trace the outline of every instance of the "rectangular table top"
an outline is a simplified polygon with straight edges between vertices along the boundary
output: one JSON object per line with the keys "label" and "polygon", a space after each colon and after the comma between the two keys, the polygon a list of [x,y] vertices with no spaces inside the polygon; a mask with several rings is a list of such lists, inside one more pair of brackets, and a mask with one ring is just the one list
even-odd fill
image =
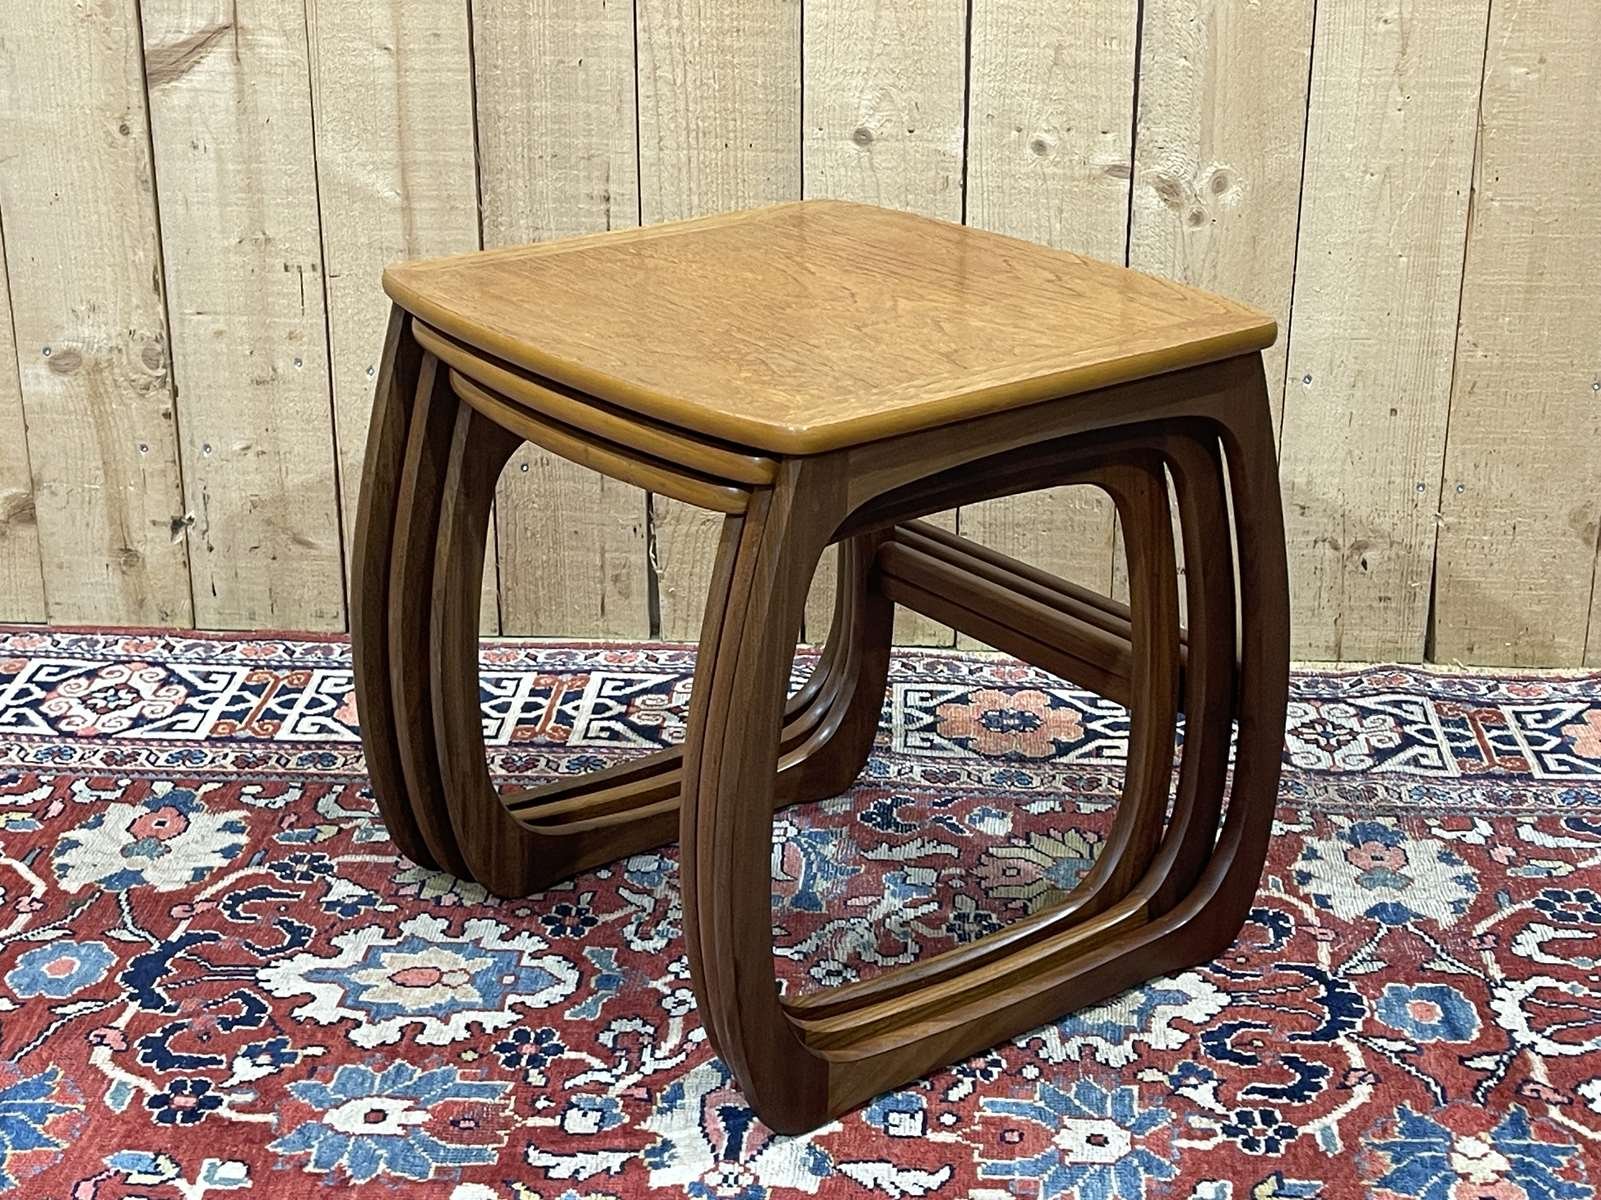
{"label": "rectangular table top", "polygon": [[411,313],[477,349],[597,398],[697,433],[780,454],[812,454],[1259,350],[1275,339],[1275,321],[1244,304],[1170,281],[993,233],[885,209],[833,201],[807,201],[677,223],[391,266],[384,274],[385,291]]}

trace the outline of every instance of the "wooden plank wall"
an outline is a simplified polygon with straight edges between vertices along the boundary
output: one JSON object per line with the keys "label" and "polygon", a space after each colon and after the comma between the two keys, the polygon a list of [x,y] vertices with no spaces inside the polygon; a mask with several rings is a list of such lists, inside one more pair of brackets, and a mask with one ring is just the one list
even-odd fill
{"label": "wooden plank wall", "polygon": [[1420,651],[1427,631],[1442,460],[1450,393],[1488,0],[1426,0],[1399,8],[1388,0],[1355,0],[1321,8],[1314,48],[1296,271],[1287,349],[1289,375],[1281,433],[1281,462],[1298,650],[1317,658],[1362,660],[1389,656],[1393,647]]}
{"label": "wooden plank wall", "polygon": [[344,622],[344,590],[329,371],[328,322],[319,217],[306,14],[302,0],[261,0],[241,10],[229,0],[143,0],[144,51],[175,387],[182,400],[178,420],[186,509],[193,518],[188,540],[194,619],[204,628],[338,629]]}
{"label": "wooden plank wall", "polygon": [[[10,306],[47,617],[55,622],[183,627],[192,623],[188,529],[179,460],[175,399],[169,360],[168,314],[154,191],[144,61],[135,0],[97,5],[6,6],[0,33],[0,224],[4,230]],[[0,594],[0,617],[27,617],[31,587],[25,581],[19,591]]]}
{"label": "wooden plank wall", "polygon": [[[1585,107],[1601,88],[1601,0],[1362,0],[1228,5],[1210,1],[768,0],[725,6],[686,0],[456,0],[427,6],[400,0],[109,0],[6,8],[0,15],[0,542],[0,621],[338,630],[376,353],[387,306],[376,284],[383,262],[623,227],[797,197],[839,197],[890,205],[1058,245],[1240,296],[1276,314],[1282,335],[1266,362],[1281,439],[1297,653],[1306,658],[1601,666],[1601,273],[1601,129]],[[613,484],[528,448],[502,478],[484,592],[486,629],[576,637],[694,637],[717,523],[703,513]],[[1120,588],[1122,550],[1107,503],[1091,489],[1070,489],[942,514],[945,524],[1096,586]],[[901,641],[951,644],[949,629],[903,619]],[[828,562],[808,611],[808,637],[827,627]]]}
{"label": "wooden plank wall", "polygon": [[1448,659],[1533,664],[1577,661],[1587,648],[1591,665],[1601,664],[1601,597],[1595,596],[1595,546],[1601,523],[1601,485],[1595,448],[1601,445],[1601,157],[1601,130],[1591,112],[1601,89],[1601,5],[1548,0],[1498,0],[1492,5],[1481,104],[1480,133],[1441,501],[1437,591],[1434,653]]}

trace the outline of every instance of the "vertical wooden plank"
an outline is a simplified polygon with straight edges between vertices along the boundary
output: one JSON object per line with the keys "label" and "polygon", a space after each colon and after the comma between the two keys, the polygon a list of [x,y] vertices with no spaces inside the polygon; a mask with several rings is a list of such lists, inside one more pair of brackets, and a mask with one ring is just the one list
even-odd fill
{"label": "vertical wooden plank", "polygon": [[1597,636],[1590,614],[1601,511],[1601,130],[1592,113],[1601,89],[1601,5],[1542,0],[1495,0],[1491,13],[1449,428],[1437,558],[1433,650],[1435,658],[1488,664],[1577,665]]}
{"label": "vertical wooden plank", "polygon": [[[635,143],[633,21],[629,4],[613,0],[476,0],[473,7],[484,244],[490,247],[637,225],[638,201]],[[524,447],[510,462],[497,494],[502,613],[505,632],[571,636],[646,636],[649,632],[646,500],[642,494],[532,447]]]}
{"label": "vertical wooden plank", "polygon": [[1239,298],[1275,316],[1280,325],[1280,339],[1264,356],[1276,423],[1282,408],[1284,366],[1294,269],[1313,14],[1312,0],[1252,5],[1215,4],[1209,0],[1161,0],[1145,5],[1129,253],[1132,267]]}
{"label": "vertical wooden plank", "polygon": [[[646,224],[799,198],[801,193],[800,0],[760,0],[738,5],[703,4],[697,0],[637,0],[637,22],[641,220]],[[697,638],[721,518],[658,496],[651,497],[651,555],[656,574],[661,636],[671,639]]]}
{"label": "vertical wooden plank", "polygon": [[[966,0],[822,0],[807,5],[804,30],[803,147],[805,197],[846,199],[917,212],[949,221],[960,221],[964,115]],[[831,621],[835,576],[833,551],[828,552],[807,604],[806,637],[820,642]],[[951,644],[951,629],[905,610],[896,613],[895,641],[902,644]],[[934,518],[954,529],[955,512]]]}
{"label": "vertical wooden plank", "polygon": [[1317,23],[1281,450],[1297,656],[1310,659],[1419,659],[1424,647],[1487,4],[1428,0],[1399,7],[1388,0],[1321,6]]}
{"label": "vertical wooden plank", "polygon": [[950,221],[960,221],[964,110],[966,14],[964,0],[813,0],[806,8],[804,56],[804,185],[807,198],[845,199],[914,212]]}
{"label": "vertical wooden plank", "polygon": [[[420,5],[394,0],[350,4],[332,0],[307,0],[323,254],[327,275],[328,332],[343,538],[348,565],[374,384],[390,306],[379,283],[383,267],[391,261],[471,251],[479,247],[474,150],[472,57],[466,4]],[[495,558],[486,557],[484,604],[485,630],[496,629]]]}
{"label": "vertical wooden plank", "polygon": [[39,6],[6,22],[0,41],[0,208],[4,216],[14,328],[49,618],[56,622],[180,626],[192,622],[180,481],[137,13],[126,3]]}
{"label": "vertical wooden plank", "polygon": [[45,600],[20,383],[17,370],[3,232],[0,232],[0,621],[37,622],[45,620]]}
{"label": "vertical wooden plank", "polygon": [[343,588],[305,14],[302,0],[144,0],[144,35],[187,497],[193,520],[195,620],[204,627],[340,629],[344,623]]}
{"label": "vertical wooden plank", "polygon": [[[1041,0],[974,0],[970,75],[967,223],[1119,263],[1125,261],[1138,7],[1106,0],[1066,5]],[[1111,584],[1114,543],[1111,503],[1097,489],[1062,488],[963,508],[958,523],[962,534],[1104,592]]]}

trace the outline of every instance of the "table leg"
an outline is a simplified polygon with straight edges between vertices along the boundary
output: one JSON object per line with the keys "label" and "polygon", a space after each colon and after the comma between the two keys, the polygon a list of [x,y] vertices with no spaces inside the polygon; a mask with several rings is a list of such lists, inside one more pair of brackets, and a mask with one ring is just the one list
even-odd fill
{"label": "table leg", "polygon": [[401,743],[395,724],[390,668],[389,604],[394,518],[399,506],[399,489],[423,353],[410,334],[410,317],[396,305],[392,308],[368,434],[352,554],[351,577],[351,617],[354,684],[366,765],[373,794],[390,837],[404,856],[427,867],[440,865],[424,839],[415,817],[401,759]]}
{"label": "table leg", "polygon": [[[466,872],[499,895],[524,896],[581,870],[665,844],[677,833],[682,773],[681,752],[669,751],[575,780],[498,794],[487,769],[478,703],[477,609],[471,602],[471,583],[479,578],[495,481],[520,439],[465,403],[455,408],[439,502],[428,635],[414,635],[429,655],[428,687],[418,689],[431,703],[432,729],[416,744],[429,746],[437,757],[442,800],[435,809],[448,814]],[[840,581],[839,618],[816,674],[790,702],[773,784],[782,804],[813,800],[842,791],[863,767],[878,725],[889,658],[891,606],[878,588],[873,570],[874,535],[849,542]],[[785,679],[794,636],[785,654]]]}
{"label": "table leg", "polygon": [[[703,645],[703,678],[696,694],[683,821],[685,922],[698,998],[708,1034],[764,1122],[783,1133],[808,1129],[884,1090],[1157,975],[1209,960],[1230,943],[1244,922],[1260,875],[1276,798],[1288,679],[1288,606],[1282,521],[1266,395],[1258,368],[1184,420],[1130,434],[1130,442],[1158,452],[1174,476],[1191,570],[1186,707],[1189,726],[1173,817],[1129,894],[1088,918],[1050,922],[996,954],[977,950],[911,987],[870,987],[784,1003],[773,985],[769,863],[771,778],[777,716],[782,640],[796,616],[814,536],[782,487],[727,524]],[[1238,721],[1234,782],[1220,830],[1229,728]],[[1136,593],[1131,625],[1152,620]],[[1232,589],[1237,546],[1239,591]]]}

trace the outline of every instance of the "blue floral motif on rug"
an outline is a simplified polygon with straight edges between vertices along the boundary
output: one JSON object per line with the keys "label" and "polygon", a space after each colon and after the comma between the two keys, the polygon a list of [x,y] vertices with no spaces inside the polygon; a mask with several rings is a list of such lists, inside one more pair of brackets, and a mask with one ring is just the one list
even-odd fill
{"label": "blue floral motif on rug", "polygon": [[[1396,666],[1295,676],[1276,834],[1252,916],[1235,946],[1215,963],[1143,986],[890,1094],[806,1137],[777,1137],[755,1120],[701,1032],[682,950],[675,847],[633,857],[517,902],[398,858],[366,793],[346,644],[332,640],[0,629],[0,1194],[55,1200],[324,1195],[489,1200],[673,1195],[747,1197],[1386,1197],[1584,1200],[1601,1178],[1601,677],[1467,675]],[[909,650],[896,659],[874,758],[849,794],[778,814],[772,856],[777,969],[786,989],[824,988],[936,952],[1052,903],[1092,862],[1115,804],[1128,742],[1124,710],[1001,657]],[[481,697],[493,768],[516,784],[584,771],[681,740],[693,655],[681,647],[501,643],[484,647]]]}

